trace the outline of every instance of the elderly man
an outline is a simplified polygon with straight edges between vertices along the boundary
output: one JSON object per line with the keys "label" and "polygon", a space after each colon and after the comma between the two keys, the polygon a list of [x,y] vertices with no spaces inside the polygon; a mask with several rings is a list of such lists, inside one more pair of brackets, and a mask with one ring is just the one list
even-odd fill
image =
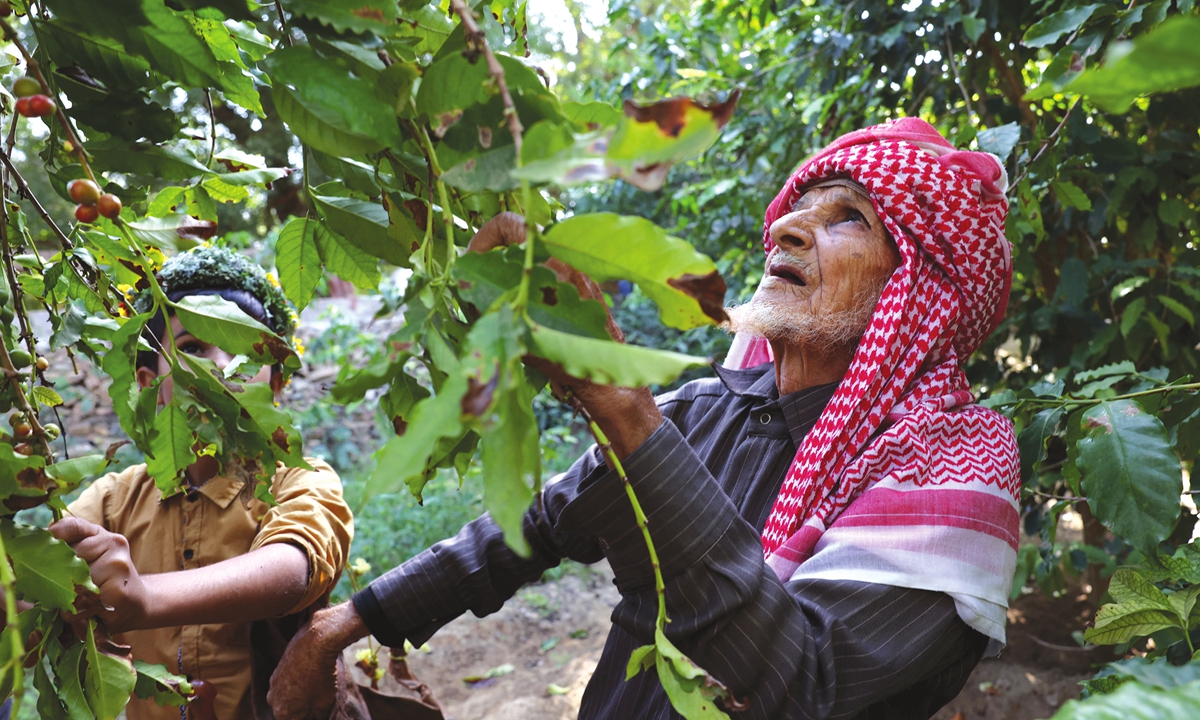
{"label": "elderly man", "polygon": [[[1005,604],[1015,562],[1017,455],[1011,424],[974,404],[961,366],[1003,317],[1012,269],[1003,232],[1005,171],[991,155],[958,151],[921,120],[907,119],[846,135],[801,166],[767,210],[764,239],[768,253],[764,278],[751,302],[730,312],[737,336],[725,369],[656,399],[646,390],[607,388],[564,378],[610,438],[647,513],[666,584],[670,639],[746,704],[737,718],[927,718],[956,695],[987,648],[1004,642]],[[549,482],[524,522],[532,556],[515,556],[486,516],[376,581],[347,604],[321,612],[293,643],[273,679],[271,700],[280,719],[299,718],[331,702],[332,661],[342,647],[369,632],[385,644],[420,643],[464,611],[488,614],[564,556],[589,563],[607,556],[622,596],[605,650],[581,703],[580,718],[677,718],[652,672],[624,680],[630,651],[652,639],[657,605],[648,555],[620,482],[594,447],[565,474]]]}

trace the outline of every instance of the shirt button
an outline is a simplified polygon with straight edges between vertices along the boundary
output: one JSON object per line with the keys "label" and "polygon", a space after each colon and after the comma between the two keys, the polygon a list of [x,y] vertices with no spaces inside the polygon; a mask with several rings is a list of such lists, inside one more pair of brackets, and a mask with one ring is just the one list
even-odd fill
{"label": "shirt button", "polygon": [[768,425],[771,421],[771,416],[769,413],[765,413],[760,416],[759,420],[762,425]]}
{"label": "shirt button", "polygon": [[191,549],[185,549],[183,553],[184,560],[189,560],[193,558],[195,552]]}

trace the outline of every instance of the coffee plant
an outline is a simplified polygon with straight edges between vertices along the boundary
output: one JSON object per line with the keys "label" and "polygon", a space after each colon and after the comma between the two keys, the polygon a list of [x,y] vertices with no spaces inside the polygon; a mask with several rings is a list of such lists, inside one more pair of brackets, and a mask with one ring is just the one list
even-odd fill
{"label": "coffee plant", "polygon": [[[733,113],[737,92],[712,105],[681,98],[645,105],[561,101],[527,61],[526,5],[514,2],[426,4],[423,0],[290,0],[261,5],[240,0],[120,0],[115,4],[70,0],[14,1],[0,24],[14,56],[0,197],[3,404],[13,428],[0,445],[0,496],[10,513],[44,503],[60,516],[65,494],[105,470],[115,452],[67,458],[65,431],[44,420],[62,400],[48,380],[38,345],[86,357],[112,380],[108,392],[126,435],[146,455],[150,473],[165,496],[179,491],[185,469],[204,454],[241,465],[258,476],[257,494],[267,502],[275,464],[307,468],[298,431],[266,386],[243,382],[265,364],[281,367],[285,377],[301,366],[294,341],[275,334],[220,297],[167,298],[155,274],[167,256],[219,236],[219,206],[246,202],[255,188],[291,183],[308,211],[282,226],[275,248],[279,284],[300,310],[310,302],[321,278],[332,274],[362,289],[376,289],[383,267],[412,270],[402,302],[405,322],[365,367],[343,369],[335,393],[345,403],[375,388],[397,434],[382,446],[366,495],[420,489],[441,468],[464,468],[478,452],[483,468],[486,506],[517,550],[525,550],[519,520],[539,487],[538,429],[530,403],[547,380],[521,360],[535,354],[582,378],[631,386],[668,382],[706,359],[617,343],[607,333],[605,308],[540,264],[554,257],[601,281],[631,280],[658,304],[663,322],[684,330],[720,319],[725,288],[711,260],[647,220],[603,212],[559,221],[561,189],[618,177],[651,191],[661,186],[672,164],[704,152]],[[189,683],[135,660],[94,622],[64,622],[62,614],[98,602],[85,565],[42,528],[0,520],[0,582],[6,592],[7,626],[0,641],[1,692],[20,704],[26,667],[39,693],[37,710],[43,717],[116,717],[132,691],[173,705],[188,701]],[[673,703],[689,717],[722,716],[712,702],[723,690],[665,640],[660,578],[660,632],[631,664],[656,665]],[[274,167],[235,147],[217,147],[217,116],[279,118],[296,137],[297,167]],[[159,346],[142,330],[162,311],[176,315],[189,332],[238,356],[227,368],[176,351],[169,332]],[[484,222],[505,210],[525,216],[528,230],[522,246],[464,255],[466,243]],[[76,204],[73,218],[53,217],[13,161],[15,151],[39,158],[54,192]],[[135,381],[136,354],[149,349],[166,357],[175,389],[168,403],[159,405],[158,383],[141,390]],[[16,148],[18,122],[46,121],[42,147]],[[56,244],[52,253],[35,249],[30,223],[42,223]],[[47,311],[52,334],[37,339],[29,315],[35,308]],[[186,118],[192,112],[209,116],[208,137],[196,138]],[[17,598],[34,604],[18,614]]]}

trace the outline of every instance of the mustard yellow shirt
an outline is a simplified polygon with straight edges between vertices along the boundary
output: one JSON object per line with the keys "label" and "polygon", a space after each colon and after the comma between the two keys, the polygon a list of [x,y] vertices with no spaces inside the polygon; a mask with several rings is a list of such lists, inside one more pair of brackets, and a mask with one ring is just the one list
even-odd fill
{"label": "mustard yellow shirt", "polygon": [[[287,542],[303,549],[308,557],[309,574],[306,594],[287,614],[298,612],[324,597],[333,588],[346,561],[353,535],[353,515],[344,500],[339,476],[327,463],[309,458],[313,471],[280,467],[271,486],[278,505],[272,508],[254,497],[254,480],[219,475],[195,490],[164,499],[142,464],[95,480],[68,509],[70,513],[127,537],[135,569],[141,574],[154,574],[203,567],[244,554],[269,543]],[[117,641],[132,645],[134,657],[150,663],[161,663],[173,672],[205,680],[217,687],[216,716],[222,720],[252,718],[250,705],[251,657],[248,622],[132,631],[116,636]],[[134,697],[126,709],[128,720],[180,720],[180,711]]]}

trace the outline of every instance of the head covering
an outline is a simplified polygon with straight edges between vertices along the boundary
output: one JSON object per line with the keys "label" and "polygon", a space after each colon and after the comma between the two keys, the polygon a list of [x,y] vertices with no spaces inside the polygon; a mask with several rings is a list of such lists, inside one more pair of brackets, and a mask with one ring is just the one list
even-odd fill
{"label": "head covering", "polygon": [[[263,306],[267,328],[286,340],[290,340],[299,324],[297,315],[281,289],[277,280],[249,258],[229,248],[205,243],[168,259],[157,274],[159,284],[167,296],[181,296],[193,291],[200,293],[229,290],[243,291],[254,297]],[[134,304],[139,313],[148,311],[153,303],[149,290],[145,290]]]}
{"label": "head covering", "polygon": [[[907,118],[847,134],[807,161],[789,179],[766,212],[763,243],[768,253],[775,246],[768,230],[774,221],[788,212],[806,189],[838,177],[861,184],[898,248],[901,262],[885,287],[841,385],[797,453],[761,536],[767,561],[783,581],[806,576],[847,579],[942,591],[953,595],[963,620],[998,641],[1004,640],[1004,613],[1016,559],[1019,478],[1017,446],[1010,421],[974,403],[962,365],[1004,318],[1011,278],[1010,248],[1004,236],[1006,174],[1000,161],[986,153],[958,151],[922,119]],[[738,336],[726,365],[748,367],[770,359],[770,349],[762,338]]]}

